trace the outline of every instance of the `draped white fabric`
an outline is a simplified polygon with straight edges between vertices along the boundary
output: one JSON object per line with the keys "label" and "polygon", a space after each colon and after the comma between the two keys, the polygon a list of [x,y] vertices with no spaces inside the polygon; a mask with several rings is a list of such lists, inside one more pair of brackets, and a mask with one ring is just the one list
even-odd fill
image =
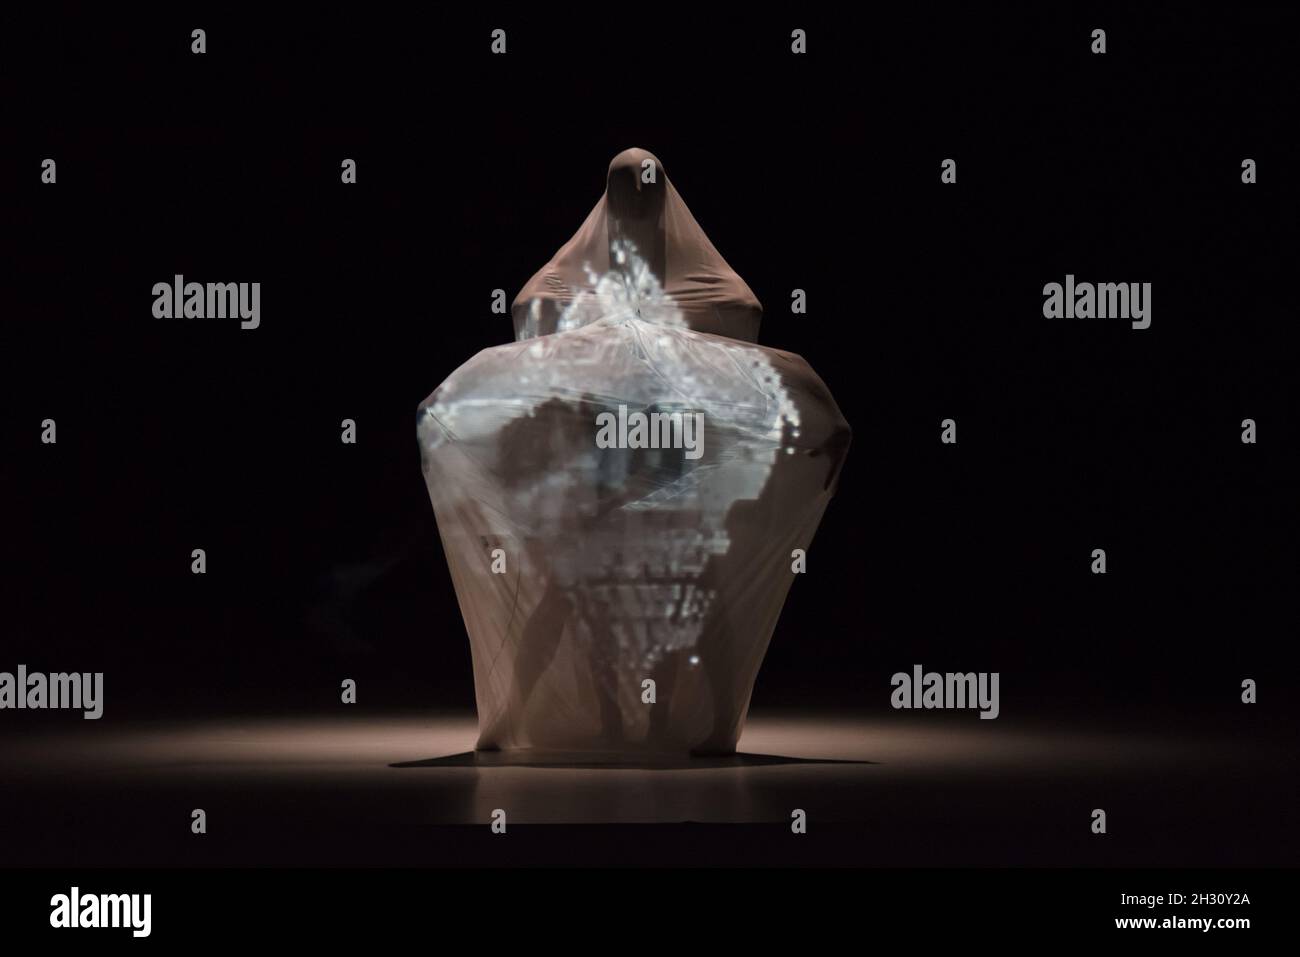
{"label": "draped white fabric", "polygon": [[629,149],[611,163],[607,191],[573,239],[523,288],[512,309],[518,342],[485,350],[461,366],[419,407],[418,426],[424,473],[471,646],[482,748],[525,748],[617,754],[639,751],[734,751],[756,676],[795,573],[795,549],[807,549],[831,495],[848,445],[849,429],[825,385],[800,357],[753,344],[762,308],[748,287],[713,248],[651,153]]}

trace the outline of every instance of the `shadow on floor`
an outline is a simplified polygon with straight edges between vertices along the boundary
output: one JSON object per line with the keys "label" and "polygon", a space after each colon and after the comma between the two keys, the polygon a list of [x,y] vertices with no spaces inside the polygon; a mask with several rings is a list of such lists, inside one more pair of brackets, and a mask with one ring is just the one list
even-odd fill
{"label": "shadow on floor", "polygon": [[399,768],[477,767],[518,767],[566,769],[704,770],[708,769],[756,767],[780,765],[872,765],[878,762],[859,760],[805,758],[740,752],[727,755],[705,756],[681,756],[673,754],[599,754],[528,749],[520,751],[471,751],[420,760],[392,763],[388,767]]}

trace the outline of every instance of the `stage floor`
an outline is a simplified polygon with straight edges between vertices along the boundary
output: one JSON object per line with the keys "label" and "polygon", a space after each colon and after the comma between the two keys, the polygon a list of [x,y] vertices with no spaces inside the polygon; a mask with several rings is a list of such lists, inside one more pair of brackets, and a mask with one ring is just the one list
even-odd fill
{"label": "stage floor", "polygon": [[[597,767],[580,757],[472,752],[476,729],[473,716],[333,716],[115,725],[87,722],[7,731],[0,741],[0,844],[10,865],[399,865],[626,863],[826,863],[884,865],[1283,865],[1297,862],[1296,754],[1286,741],[1186,729],[1094,730],[976,720],[973,715],[893,719],[757,714],[748,723],[736,757],[632,761]],[[489,825],[497,808],[506,811],[507,834],[493,835]],[[807,812],[807,835],[790,833],[793,810]],[[191,811],[206,811],[207,834],[191,834]],[[1090,831],[1094,808],[1107,811],[1107,834]]]}

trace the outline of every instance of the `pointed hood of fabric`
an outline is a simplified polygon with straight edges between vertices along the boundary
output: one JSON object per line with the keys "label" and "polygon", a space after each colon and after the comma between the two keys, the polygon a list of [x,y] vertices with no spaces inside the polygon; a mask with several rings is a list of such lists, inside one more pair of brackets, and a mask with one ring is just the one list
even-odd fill
{"label": "pointed hood of fabric", "polygon": [[525,285],[511,306],[516,339],[522,340],[573,329],[624,311],[647,320],[683,324],[691,330],[755,342],[763,308],[751,290],[711,243],[672,184],[657,156],[636,147],[618,154],[609,165],[606,191],[573,237]]}

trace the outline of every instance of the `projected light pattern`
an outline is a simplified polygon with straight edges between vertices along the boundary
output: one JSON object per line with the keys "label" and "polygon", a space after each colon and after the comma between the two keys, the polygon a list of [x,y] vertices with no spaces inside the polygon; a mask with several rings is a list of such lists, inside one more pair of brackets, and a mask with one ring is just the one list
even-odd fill
{"label": "projected light pattern", "polygon": [[[569,608],[574,636],[607,695],[640,701],[640,682],[667,653],[694,648],[716,591],[699,580],[710,557],[727,553],[726,515],[735,501],[759,497],[786,431],[797,432],[799,413],[766,356],[754,346],[690,334],[680,311],[628,241],[617,243],[617,269],[591,280],[559,317],[559,334],[530,341],[520,357],[533,361],[504,363],[499,380],[475,363],[470,384],[460,372],[447,381],[426,408],[421,440],[431,450],[450,440],[493,430],[501,440],[489,453],[495,469],[512,473],[501,502],[530,541],[544,542],[554,590],[551,600]],[[664,411],[677,407],[705,413],[704,457],[690,464],[679,450],[596,449],[593,439],[596,413],[629,400],[637,407]],[[524,463],[507,444],[540,416],[552,431],[545,459]],[[577,380],[588,387],[577,399],[565,398]]]}
{"label": "projected light pattern", "polygon": [[630,240],[620,239],[611,243],[611,257],[615,268],[599,277],[588,262],[583,264],[590,289],[573,289],[573,300],[562,311],[557,324],[557,332],[564,332],[604,319],[639,318],[652,323],[679,328],[687,327],[681,312]]}

